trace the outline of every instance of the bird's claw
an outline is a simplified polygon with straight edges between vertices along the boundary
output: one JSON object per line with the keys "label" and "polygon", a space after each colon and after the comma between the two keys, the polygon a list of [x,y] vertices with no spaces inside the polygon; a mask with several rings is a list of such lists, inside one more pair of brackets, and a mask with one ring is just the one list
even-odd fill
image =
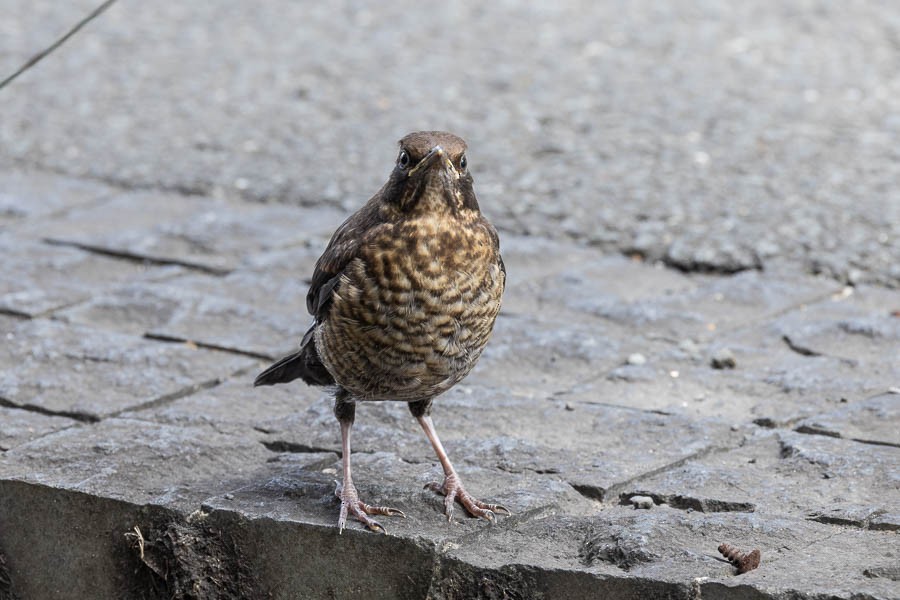
{"label": "bird's claw", "polygon": [[406,518],[405,514],[398,509],[382,506],[375,506],[369,505],[359,500],[355,486],[351,484],[347,486],[339,486],[334,493],[341,501],[341,506],[338,525],[340,535],[346,526],[347,517],[351,514],[371,531],[379,533],[386,533],[385,527],[374,519],[370,518],[370,515],[395,516]]}
{"label": "bird's claw", "polygon": [[468,493],[455,473],[447,476],[442,484],[435,482],[430,482],[423,487],[436,493],[444,495],[444,511],[449,523],[451,523],[456,500],[462,505],[471,516],[485,519],[490,522],[494,522],[497,514],[501,513],[507,516],[512,515],[511,511],[502,505],[483,502],[475,498]]}

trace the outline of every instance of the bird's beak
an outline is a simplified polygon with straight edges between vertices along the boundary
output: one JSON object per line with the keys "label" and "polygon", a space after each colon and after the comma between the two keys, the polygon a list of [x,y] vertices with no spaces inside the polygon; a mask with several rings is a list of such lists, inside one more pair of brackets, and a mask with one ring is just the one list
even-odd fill
{"label": "bird's beak", "polygon": [[417,164],[409,171],[408,176],[413,176],[418,173],[426,171],[435,165],[441,165],[447,168],[457,178],[459,178],[455,168],[449,158],[446,157],[441,146],[437,145]]}

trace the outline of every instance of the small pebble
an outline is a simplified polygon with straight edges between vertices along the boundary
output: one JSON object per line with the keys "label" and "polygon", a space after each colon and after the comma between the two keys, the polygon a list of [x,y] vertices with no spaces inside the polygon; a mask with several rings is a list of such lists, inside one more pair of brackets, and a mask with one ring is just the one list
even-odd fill
{"label": "small pebble", "polygon": [[716,351],[711,358],[710,365],[715,369],[732,369],[736,367],[736,360],[732,352],[727,348],[723,348]]}
{"label": "small pebble", "polygon": [[649,509],[654,506],[654,502],[652,498],[648,496],[633,496],[629,499],[635,509]]}
{"label": "small pebble", "polygon": [[232,500],[234,497],[235,496],[231,493],[226,493],[222,496],[227,500]]}
{"label": "small pebble", "polygon": [[626,362],[630,365],[642,365],[646,363],[646,358],[642,354],[638,353],[634,353],[629,355]]}

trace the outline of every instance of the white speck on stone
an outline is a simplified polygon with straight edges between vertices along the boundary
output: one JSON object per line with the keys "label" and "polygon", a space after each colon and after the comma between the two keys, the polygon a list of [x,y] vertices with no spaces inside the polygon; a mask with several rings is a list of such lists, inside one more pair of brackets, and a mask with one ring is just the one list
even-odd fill
{"label": "white speck on stone", "polygon": [[654,506],[654,502],[652,498],[648,496],[633,496],[629,499],[635,509],[649,509]]}
{"label": "white speck on stone", "polygon": [[234,187],[239,190],[244,190],[248,189],[250,184],[247,178],[237,178],[234,182]]}
{"label": "white speck on stone", "polygon": [[748,39],[744,37],[737,37],[730,40],[726,43],[726,51],[732,54],[740,54],[745,52],[750,48],[750,43]]}
{"label": "white speck on stone", "polygon": [[706,166],[710,162],[710,158],[709,154],[703,151],[698,151],[694,153],[694,162],[702,166]]}
{"label": "white speck on stone", "polygon": [[840,301],[845,299],[851,296],[854,292],[854,288],[851,286],[845,286],[841,291],[836,293],[832,295],[832,301]]}
{"label": "white speck on stone", "polygon": [[629,355],[626,362],[630,365],[636,365],[634,366],[642,365],[646,363],[646,358],[642,354],[638,353],[634,353]]}
{"label": "white speck on stone", "polygon": [[675,370],[673,370],[669,372],[670,377],[674,378],[678,378],[680,374],[679,371]]}

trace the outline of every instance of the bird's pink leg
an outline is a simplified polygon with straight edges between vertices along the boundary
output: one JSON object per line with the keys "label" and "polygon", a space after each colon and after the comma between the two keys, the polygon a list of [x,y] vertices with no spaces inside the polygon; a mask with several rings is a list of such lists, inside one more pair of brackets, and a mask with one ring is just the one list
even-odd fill
{"label": "bird's pink leg", "polygon": [[444,505],[448,521],[452,520],[455,501],[459,501],[472,516],[484,518],[492,522],[496,512],[502,512],[510,516],[510,511],[502,505],[487,503],[478,500],[466,491],[458,475],[452,465],[436,433],[431,417],[426,415],[416,417],[433,447],[442,465],[445,475],[444,483],[431,482],[424,487],[445,496]]}
{"label": "bird's pink leg", "polygon": [[359,500],[358,493],[352,482],[350,460],[351,453],[350,448],[350,434],[353,421],[344,419],[340,421],[342,440],[342,453],[343,483],[336,489],[335,494],[341,501],[341,506],[338,524],[340,534],[345,527],[348,514],[352,514],[357,519],[366,525],[368,529],[377,532],[386,533],[385,527],[368,515],[400,516],[405,518],[405,514],[400,510],[387,507],[371,506]]}

